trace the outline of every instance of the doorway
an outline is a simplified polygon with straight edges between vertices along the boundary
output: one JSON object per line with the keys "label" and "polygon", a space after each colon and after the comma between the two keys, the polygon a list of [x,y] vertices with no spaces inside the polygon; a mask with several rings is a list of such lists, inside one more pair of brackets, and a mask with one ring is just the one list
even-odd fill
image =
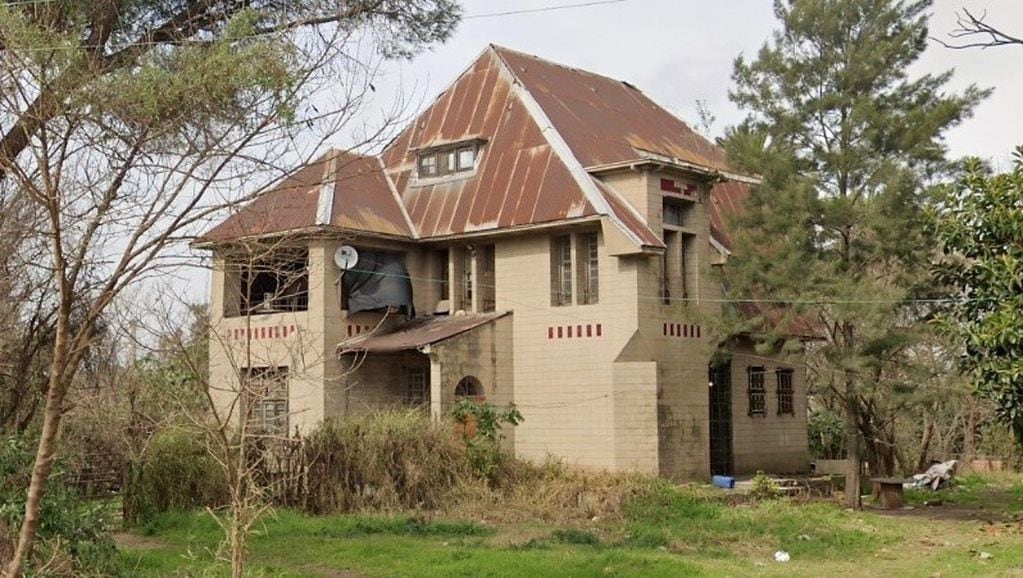
{"label": "doorway", "polygon": [[731,392],[731,363],[725,362],[709,366],[709,438],[710,470],[712,475],[733,475],[734,469],[732,444],[733,440]]}

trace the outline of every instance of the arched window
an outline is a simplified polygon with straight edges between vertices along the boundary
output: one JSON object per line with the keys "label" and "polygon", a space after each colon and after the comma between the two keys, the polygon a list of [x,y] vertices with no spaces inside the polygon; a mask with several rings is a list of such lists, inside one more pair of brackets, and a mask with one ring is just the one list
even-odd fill
{"label": "arched window", "polygon": [[461,379],[456,386],[454,394],[456,399],[471,398],[482,398],[485,394],[482,384],[476,377],[470,375]]}

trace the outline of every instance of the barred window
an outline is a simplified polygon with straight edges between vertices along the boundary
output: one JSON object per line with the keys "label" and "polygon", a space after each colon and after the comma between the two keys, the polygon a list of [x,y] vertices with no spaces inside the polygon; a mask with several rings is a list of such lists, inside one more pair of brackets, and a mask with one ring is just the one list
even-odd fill
{"label": "barred window", "polygon": [[577,258],[578,266],[579,300],[579,304],[596,304],[599,299],[599,258],[598,233],[586,233],[577,236]]}
{"label": "barred window", "polygon": [[407,370],[406,375],[406,382],[405,401],[407,405],[417,407],[427,404],[429,400],[429,396],[427,380],[427,370],[423,368],[412,368]]}
{"label": "barred window", "polygon": [[550,254],[551,260],[551,304],[555,306],[572,305],[572,257],[571,236],[565,235],[552,238]]}
{"label": "barred window", "polygon": [[765,370],[763,366],[751,366],[747,368],[748,374],[748,415],[766,415],[766,407]]}
{"label": "barred window", "polygon": [[777,383],[778,415],[787,414],[794,415],[794,405],[793,400],[794,396],[793,381],[793,369],[779,369],[776,373]]}
{"label": "barred window", "polygon": [[288,367],[254,367],[244,370],[243,377],[244,393],[250,401],[250,425],[255,433],[270,435],[288,435]]}

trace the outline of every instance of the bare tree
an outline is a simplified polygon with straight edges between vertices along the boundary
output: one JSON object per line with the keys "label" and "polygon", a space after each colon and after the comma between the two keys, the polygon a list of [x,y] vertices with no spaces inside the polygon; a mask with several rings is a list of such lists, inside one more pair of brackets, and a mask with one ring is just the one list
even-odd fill
{"label": "bare tree", "polygon": [[[356,118],[381,57],[409,54],[449,35],[459,14],[452,0],[367,0],[338,3],[321,0],[266,1],[190,0],[140,2],[50,0],[0,4],[0,125],[8,128],[0,140],[0,182],[5,196],[25,205],[32,216],[27,232],[44,244],[44,258],[33,264],[53,285],[53,334],[48,349],[41,430],[16,551],[4,575],[21,576],[32,551],[68,391],[87,356],[105,312],[126,289],[177,264],[168,250],[226,209],[255,196],[305,155]],[[310,101],[328,86],[335,88],[325,100]]]}
{"label": "bare tree", "polygon": [[956,28],[949,32],[948,36],[954,40],[950,42],[937,37],[933,39],[947,48],[957,49],[986,48],[1010,45],[1023,46],[1023,37],[1013,35],[988,23],[986,11],[978,15],[966,8],[956,12]]}

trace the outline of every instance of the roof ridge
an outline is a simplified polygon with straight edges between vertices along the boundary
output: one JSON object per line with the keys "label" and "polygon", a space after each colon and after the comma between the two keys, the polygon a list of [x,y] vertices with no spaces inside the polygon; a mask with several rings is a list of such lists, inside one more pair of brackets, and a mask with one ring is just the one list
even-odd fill
{"label": "roof ridge", "polygon": [[[588,75],[623,84],[640,93],[644,94],[642,90],[635,84],[627,80],[620,79],[586,69],[571,66],[561,63],[533,54],[510,48],[492,43],[488,45],[497,52],[504,51],[512,53],[539,61],[554,66],[574,72]],[[509,69],[512,67],[505,62]]]}
{"label": "roof ridge", "polygon": [[539,128],[544,138],[551,147],[553,153],[559,158],[579,187],[584,197],[598,214],[605,216],[637,245],[642,245],[642,240],[620,219],[601,192],[579,159],[541,105],[497,48],[493,48],[502,69],[513,77],[512,90],[524,107],[529,115]]}

